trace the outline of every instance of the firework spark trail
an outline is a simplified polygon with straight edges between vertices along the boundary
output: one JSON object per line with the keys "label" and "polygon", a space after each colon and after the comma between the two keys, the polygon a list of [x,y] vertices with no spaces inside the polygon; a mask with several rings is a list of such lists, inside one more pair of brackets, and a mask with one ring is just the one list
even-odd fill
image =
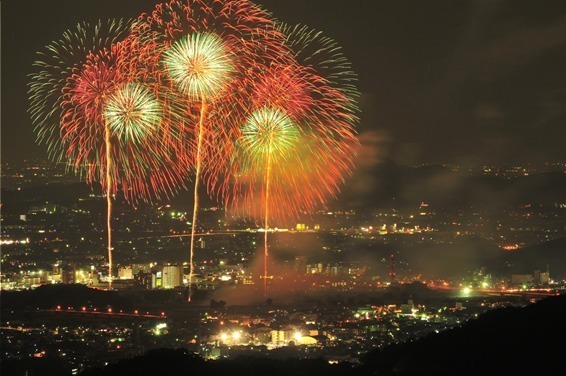
{"label": "firework spark trail", "polygon": [[271,168],[271,150],[268,150],[268,157],[266,163],[265,184],[265,199],[264,230],[265,230],[264,237],[264,296],[267,297],[267,287],[268,265],[268,257],[269,253],[268,248],[268,242],[269,220],[269,192],[270,188]]}
{"label": "firework spark trail", "polygon": [[298,127],[293,122],[285,113],[277,109],[269,108],[262,108],[252,113],[242,128],[242,135],[237,141],[237,159],[248,170],[258,174],[263,173],[262,182],[262,196],[264,235],[264,270],[263,277],[265,297],[267,295],[268,259],[269,252],[268,241],[270,211],[270,198],[272,178],[271,173],[273,164],[281,165],[286,163],[300,139]]}
{"label": "firework spark trail", "polygon": [[206,111],[206,103],[204,98],[201,103],[201,110],[198,128],[198,137],[196,157],[196,165],[194,189],[194,196],[193,215],[191,232],[190,255],[189,289],[188,301],[191,301],[192,295],[192,281],[194,273],[194,242],[199,204],[199,197],[198,192],[201,170],[201,153],[204,130],[205,130],[203,124]]}
{"label": "firework spark trail", "polygon": [[226,85],[234,68],[231,60],[221,39],[214,34],[196,33],[184,37],[172,44],[165,52],[163,58],[163,64],[171,80],[177,89],[190,100],[200,100],[200,112],[197,129],[197,142],[195,158],[196,167],[195,172],[193,211],[190,245],[190,258],[189,287],[188,302],[192,297],[192,286],[194,271],[194,234],[196,230],[199,205],[199,195],[198,190],[201,177],[202,155],[202,148],[205,129],[206,103],[207,98],[214,98]]}
{"label": "firework spark trail", "polygon": [[112,148],[111,135],[114,134],[125,143],[141,144],[154,130],[160,121],[161,113],[161,107],[154,96],[139,84],[128,83],[114,90],[106,99],[103,110],[106,165],[105,169],[107,214],[107,239],[109,274],[108,287],[112,288],[113,265],[112,246],[112,195],[113,191],[112,174],[113,164],[111,152]]}
{"label": "firework spark trail", "polygon": [[[69,118],[64,109],[66,99],[61,93],[66,90],[69,81],[91,54],[103,51],[127,35],[128,23],[121,21],[100,21],[93,25],[85,23],[77,25],[76,29],[65,31],[61,40],[55,41],[46,47],[46,51],[39,53],[40,59],[33,64],[39,70],[32,74],[29,85],[30,103],[29,112],[34,125],[38,144],[47,143],[48,154],[51,159],[58,162],[66,158],[68,162],[74,163],[73,158],[69,158],[69,148],[71,141],[64,137],[67,133],[61,127],[65,120]],[[105,127],[104,135],[107,160],[106,170],[107,210],[107,244],[109,272],[110,277],[112,272],[111,208],[110,187],[112,183],[109,171],[110,137],[109,129]],[[109,279],[109,288],[111,288],[111,278]]]}
{"label": "firework spark trail", "polygon": [[202,155],[202,148],[205,129],[204,123],[206,114],[206,99],[212,97],[222,90],[226,84],[230,74],[233,70],[233,66],[221,41],[217,36],[209,34],[194,34],[185,37],[171,45],[165,53],[163,61],[167,71],[178,90],[190,100],[200,98],[200,112],[197,129],[197,142],[195,158],[196,162],[193,202],[193,219],[191,224],[189,285],[188,302],[192,300],[192,289],[194,270],[194,234],[196,230],[199,205],[199,194],[198,190],[201,177]]}
{"label": "firework spark trail", "polygon": [[105,170],[106,174],[106,192],[107,214],[106,218],[107,230],[107,240],[108,262],[109,269],[108,272],[108,290],[112,289],[112,272],[113,268],[112,245],[112,200],[111,191],[112,183],[111,174],[112,162],[110,149],[111,147],[110,134],[110,130],[107,124],[105,126],[104,132],[105,134],[106,162],[106,166]]}

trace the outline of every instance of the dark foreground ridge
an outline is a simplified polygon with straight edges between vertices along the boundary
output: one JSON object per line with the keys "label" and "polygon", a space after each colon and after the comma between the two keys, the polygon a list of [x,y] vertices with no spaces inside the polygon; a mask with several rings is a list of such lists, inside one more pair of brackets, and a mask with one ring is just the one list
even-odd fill
{"label": "dark foreground ridge", "polygon": [[383,375],[504,375],[526,375],[536,373],[551,375],[566,375],[566,348],[565,344],[566,324],[564,313],[566,308],[566,296],[562,295],[548,298],[522,308],[511,307],[494,310],[481,315],[475,320],[469,321],[460,327],[428,336],[416,341],[372,351],[363,358],[363,368],[368,374]]}
{"label": "dark foreground ridge", "polygon": [[[153,350],[141,356],[123,360],[102,369],[85,370],[80,375],[84,376],[189,374],[196,375],[272,375],[344,376],[353,375],[479,375],[483,374],[520,375],[539,373],[550,375],[566,375],[566,321],[563,316],[566,311],[566,296],[562,295],[547,298],[522,308],[510,307],[487,312],[457,328],[430,335],[421,339],[375,350],[364,356],[360,365],[345,363],[332,365],[323,359],[291,359],[283,360],[247,357],[208,362],[184,349],[165,349]],[[1,375],[23,375],[27,368],[29,375],[63,375],[62,369],[50,369],[57,365],[46,362],[33,364],[13,361],[3,361],[1,369]]]}

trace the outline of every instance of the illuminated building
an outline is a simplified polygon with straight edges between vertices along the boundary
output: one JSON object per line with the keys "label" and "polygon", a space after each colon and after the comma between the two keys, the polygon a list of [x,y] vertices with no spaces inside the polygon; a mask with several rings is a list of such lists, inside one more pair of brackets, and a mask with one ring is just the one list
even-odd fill
{"label": "illuminated building", "polygon": [[529,274],[524,274],[526,275],[520,274],[515,274],[511,276],[511,283],[516,285],[531,284],[533,281],[533,276]]}
{"label": "illuminated building", "polygon": [[162,273],[162,287],[167,289],[170,288],[174,288],[182,285],[182,281],[183,275],[182,265],[164,265]]}
{"label": "illuminated building", "polygon": [[286,332],[281,330],[275,330],[271,331],[271,343],[277,346],[284,345],[286,344],[286,340],[288,339],[290,332],[286,334]]}
{"label": "illuminated building", "polygon": [[539,286],[548,284],[550,281],[550,275],[549,271],[543,272],[539,270],[535,270],[533,274],[533,280],[534,284]]}
{"label": "illuminated building", "polygon": [[133,279],[133,271],[131,267],[129,266],[125,267],[121,267],[118,272],[118,275],[119,279]]}
{"label": "illuminated building", "polygon": [[142,272],[138,272],[134,277],[134,286],[144,289],[151,289],[152,287],[152,273]]}
{"label": "illuminated building", "polygon": [[67,284],[74,284],[75,282],[75,269],[73,265],[69,264],[64,264],[61,270],[61,277],[62,283]]}
{"label": "illuminated building", "polygon": [[157,272],[153,272],[152,275],[151,288],[161,288],[162,286],[162,271],[155,271]]}

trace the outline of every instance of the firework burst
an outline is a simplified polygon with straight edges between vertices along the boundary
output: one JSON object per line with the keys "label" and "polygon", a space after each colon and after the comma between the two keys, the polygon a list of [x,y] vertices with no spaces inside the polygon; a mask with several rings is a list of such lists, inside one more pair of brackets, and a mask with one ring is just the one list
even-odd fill
{"label": "firework burst", "polygon": [[242,85],[245,76],[251,76],[266,63],[282,55],[283,38],[268,14],[249,1],[241,0],[216,1],[212,0],[174,0],[164,4],[159,4],[149,16],[142,15],[134,25],[133,34],[140,42],[139,59],[145,63],[145,70],[164,87],[176,91],[180,97],[190,102],[183,114],[188,119],[195,119],[193,127],[187,131],[193,136],[185,145],[185,152],[194,163],[194,197],[190,252],[189,302],[191,298],[192,278],[194,274],[194,239],[198,221],[199,187],[203,178],[209,191],[214,190],[218,181],[218,171],[228,163],[229,155],[223,147],[240,126],[238,120],[246,109],[245,98],[233,94],[246,90]]}
{"label": "firework burst", "polygon": [[263,177],[261,193],[264,210],[263,217],[264,221],[264,293],[267,294],[267,287],[268,269],[267,265],[268,253],[268,240],[269,224],[271,175],[273,165],[279,166],[285,164],[297,147],[300,139],[299,129],[289,116],[279,109],[266,107],[256,110],[251,114],[242,128],[242,134],[236,144],[236,153],[241,155],[240,159],[244,170],[257,172],[261,171]]}
{"label": "firework burst", "polygon": [[104,110],[104,119],[109,129],[110,133],[118,135],[123,143],[131,143],[139,144],[143,142],[145,138],[151,136],[161,122],[162,116],[162,109],[160,104],[153,92],[143,85],[138,83],[128,83],[114,91],[107,100]]}
{"label": "firework burst", "polygon": [[[349,103],[345,95],[319,76],[315,76],[304,67],[297,66],[283,71],[279,69],[265,72],[266,78],[259,80],[252,93],[256,94],[250,100],[253,106],[260,109],[269,108],[280,114],[284,114],[296,127],[300,135],[300,142],[282,143],[287,149],[285,158],[274,158],[271,170],[272,185],[271,194],[274,202],[279,202],[270,212],[273,220],[283,222],[304,212],[309,212],[325,203],[327,199],[336,195],[345,176],[350,173],[357,145],[353,124],[355,117],[348,109]],[[243,132],[251,127],[244,119],[245,126],[240,129],[235,141],[231,168],[225,171],[224,179],[232,183],[222,191],[223,200],[233,215],[262,220],[264,214],[260,182],[263,181],[263,168],[250,168],[255,161],[265,161],[267,150],[262,143],[253,144]],[[277,154],[277,148],[271,148],[268,152]],[[249,148],[248,152],[241,152],[244,145]]]}
{"label": "firework burst", "polygon": [[296,146],[299,140],[299,133],[298,128],[287,114],[280,110],[275,108],[261,108],[252,113],[242,128],[242,135],[238,141],[238,148],[245,156],[244,163],[250,165],[247,169],[254,169],[264,161],[271,160],[277,163],[284,163]]}
{"label": "firework burst", "polygon": [[163,59],[163,65],[171,80],[180,92],[192,100],[201,100],[214,97],[221,93],[226,84],[230,79],[230,75],[234,69],[228,50],[219,37],[214,34],[196,33],[182,37],[180,40],[174,42],[164,54]]}
{"label": "firework burst", "polygon": [[[154,84],[147,84],[140,81],[142,77],[135,71],[123,68],[132,67],[129,40],[117,41],[118,37],[96,42],[103,34],[99,23],[90,31],[81,24],[79,33],[66,32],[64,40],[48,46],[48,50],[62,56],[61,51],[74,51],[72,47],[64,45],[76,41],[70,37],[79,35],[77,43],[84,38],[95,41],[93,48],[79,48],[76,53],[66,53],[57,65],[52,65],[55,56],[35,64],[42,69],[33,77],[30,86],[31,101],[30,112],[35,123],[39,141],[50,143],[51,157],[57,160],[63,159],[72,170],[84,178],[89,184],[100,183],[106,196],[107,212],[107,242],[109,273],[109,289],[112,282],[112,198],[120,189],[128,201],[146,200],[170,194],[182,186],[184,176],[178,173],[176,167],[183,164],[186,160],[176,158],[166,143],[176,132],[171,131],[179,122],[172,116],[166,101],[158,97]],[[49,76],[60,86],[58,96],[47,90]],[[58,105],[58,111],[43,109],[49,102]],[[116,30],[115,23],[109,23],[111,32]]]}
{"label": "firework burst", "polygon": [[37,143],[46,145],[50,159],[57,162],[64,161],[65,148],[60,136],[60,125],[62,113],[62,90],[67,84],[67,79],[72,75],[73,71],[79,69],[91,53],[101,51],[108,48],[128,35],[130,22],[122,20],[110,20],[108,21],[99,21],[95,24],[81,23],[74,28],[63,33],[62,38],[49,44],[43,51],[38,53],[38,59],[34,64],[34,72],[30,74],[30,82],[28,86],[28,92],[30,100],[28,111],[35,129]]}
{"label": "firework burst", "polygon": [[[281,29],[291,50],[292,60],[280,61],[251,78],[249,83],[250,93],[248,101],[252,114],[244,121],[233,146],[234,150],[231,166],[225,173],[224,179],[232,183],[222,191],[224,203],[233,215],[262,221],[264,229],[264,278],[267,277],[268,242],[267,236],[271,222],[283,222],[304,212],[309,212],[325,203],[337,193],[346,176],[350,173],[358,144],[354,127],[358,121],[356,101],[355,76],[349,68],[349,64],[333,41],[303,27],[291,28],[281,25]],[[283,129],[291,130],[288,135]]]}

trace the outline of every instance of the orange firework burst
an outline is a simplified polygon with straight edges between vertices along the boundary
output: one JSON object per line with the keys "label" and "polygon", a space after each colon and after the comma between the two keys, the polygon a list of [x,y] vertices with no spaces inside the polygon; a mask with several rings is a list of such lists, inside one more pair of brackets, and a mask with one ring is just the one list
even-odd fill
{"label": "orange firework burst", "polygon": [[[63,40],[47,48],[53,55],[37,63],[43,69],[32,77],[30,88],[32,103],[30,109],[40,140],[53,144],[51,155],[57,160],[64,159],[73,171],[82,176],[89,183],[100,182],[106,196],[107,212],[107,242],[110,289],[112,281],[112,197],[120,190],[128,201],[144,200],[171,194],[182,186],[184,177],[175,166],[187,164],[185,159],[175,158],[170,146],[177,143],[166,142],[179,133],[172,130],[181,123],[173,115],[169,105],[159,94],[155,84],[143,83],[137,70],[130,70],[131,48],[127,39],[120,42],[115,38],[103,38],[102,22],[90,30],[88,25],[80,25],[78,33],[65,32]],[[74,46],[72,37],[78,35],[85,40],[93,39],[95,43],[92,48]],[[49,82],[60,83],[60,94],[56,98],[49,87]],[[120,32],[125,37],[123,30],[115,27],[115,23],[109,23],[109,34]],[[54,101],[61,110],[49,110],[42,107]],[[49,65],[59,57],[60,63]]]}
{"label": "orange firework burst", "polygon": [[[357,117],[350,109],[353,105],[344,93],[333,87],[331,82],[313,73],[313,67],[294,66],[284,70],[280,69],[265,72],[257,82],[251,102],[256,111],[264,107],[284,114],[295,127],[300,135],[299,140],[291,145],[282,138],[280,140],[287,151],[285,158],[272,158],[270,171],[270,195],[273,201],[278,203],[269,210],[272,219],[283,222],[303,212],[309,212],[324,203],[338,192],[345,176],[350,173],[358,143],[355,134],[354,127]],[[250,147],[253,143],[240,141],[249,138],[244,120],[233,145],[234,150],[231,167],[224,177],[232,183],[223,192],[226,205],[234,215],[249,217],[259,220],[264,220],[266,204],[263,199],[264,184],[266,169],[262,167],[268,155],[276,155],[278,148],[278,142],[270,144],[271,149],[268,154],[265,149],[258,151],[257,147],[243,152],[242,147]]]}
{"label": "orange firework burst", "polygon": [[[146,81],[138,70],[132,70],[130,39],[126,40],[96,54],[90,54],[80,70],[76,70],[68,79],[63,91],[61,126],[61,137],[67,146],[65,151],[67,159],[89,183],[99,182],[106,187],[110,178],[110,186],[105,189],[113,196],[120,190],[128,201],[149,200],[173,194],[183,183],[184,175],[179,173],[177,167],[188,163],[176,149],[176,138],[180,136],[183,121],[176,116],[173,105],[180,106],[179,102],[171,104],[156,83]],[[108,169],[107,163],[115,165]]]}
{"label": "orange firework burst", "polygon": [[88,182],[100,181],[106,194],[107,206],[107,243],[109,263],[109,286],[112,280],[112,197],[120,188],[127,200],[134,201],[141,199],[146,200],[175,192],[182,185],[185,176],[179,172],[188,167],[187,159],[175,149],[177,142],[171,142],[174,135],[181,133],[178,129],[183,123],[175,114],[162,92],[155,83],[144,82],[138,70],[123,69],[131,67],[131,47],[127,38],[126,40],[96,54],[90,54],[82,68],[71,76],[63,91],[63,112],[61,124],[62,139],[67,146],[67,157],[79,171],[85,168],[85,177]]}
{"label": "orange firework burst", "polygon": [[[249,117],[243,121],[234,138],[231,166],[225,171],[225,180],[232,182],[222,192],[224,202],[234,215],[254,218],[263,222],[264,232],[264,288],[267,292],[268,235],[271,221],[284,221],[303,212],[309,212],[337,193],[345,175],[350,173],[358,143],[355,133],[357,92],[351,81],[355,76],[348,70],[342,70],[349,66],[333,42],[303,28],[292,29],[281,27],[287,34],[287,42],[294,52],[295,61],[282,61],[250,78]],[[317,45],[315,54],[308,54],[313,44]]]}
{"label": "orange firework burst", "polygon": [[225,1],[207,0],[174,0],[164,4],[159,4],[149,16],[142,15],[134,25],[133,35],[139,42],[140,51],[136,55],[145,66],[144,70],[163,86],[177,92],[176,96],[190,101],[183,114],[188,119],[195,119],[194,124],[188,130],[192,137],[183,145],[186,154],[194,163],[194,197],[190,252],[189,301],[191,297],[192,280],[194,273],[194,238],[196,229],[199,200],[198,188],[203,177],[210,192],[216,190],[218,185],[222,185],[218,178],[218,172],[226,166],[229,155],[223,149],[239,126],[238,120],[247,109],[245,96],[235,94],[246,90],[242,85],[246,77],[252,76],[269,63],[285,55],[284,39],[267,13],[247,0],[229,0]]}

